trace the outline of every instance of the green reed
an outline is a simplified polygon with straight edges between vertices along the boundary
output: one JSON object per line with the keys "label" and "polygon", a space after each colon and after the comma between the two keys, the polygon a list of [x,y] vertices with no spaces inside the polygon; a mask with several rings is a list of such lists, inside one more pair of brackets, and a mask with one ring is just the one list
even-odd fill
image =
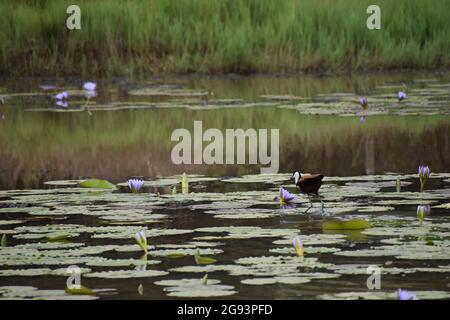
{"label": "green reed", "polygon": [[122,75],[203,72],[209,73],[242,72],[351,71],[356,70],[402,68],[433,68],[450,66],[450,18],[450,2],[445,0],[398,0],[394,1],[380,0],[382,29],[374,31],[366,29],[366,8],[371,2],[367,0],[321,0],[165,0],[103,1],[81,0],[76,2],[81,8],[81,30],[69,31],[66,27],[66,7],[73,2],[64,0],[24,1],[3,0],[0,5],[0,72],[10,74],[79,75],[83,74]]}

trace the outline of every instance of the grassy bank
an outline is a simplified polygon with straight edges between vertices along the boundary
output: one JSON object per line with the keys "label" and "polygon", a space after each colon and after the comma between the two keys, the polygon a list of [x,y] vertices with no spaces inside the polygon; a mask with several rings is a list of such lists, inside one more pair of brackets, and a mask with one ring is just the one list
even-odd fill
{"label": "grassy bank", "polygon": [[425,68],[450,67],[450,2],[446,0],[380,0],[382,30],[371,30],[366,29],[366,8],[373,2],[364,0],[298,0],[168,0],[102,1],[82,0],[76,1],[81,9],[81,30],[69,31],[66,27],[66,7],[74,2],[65,0],[25,1],[2,0],[0,4],[0,72],[4,74],[39,75],[76,75],[87,74],[118,75],[200,72],[253,72],[338,71],[401,68]]}

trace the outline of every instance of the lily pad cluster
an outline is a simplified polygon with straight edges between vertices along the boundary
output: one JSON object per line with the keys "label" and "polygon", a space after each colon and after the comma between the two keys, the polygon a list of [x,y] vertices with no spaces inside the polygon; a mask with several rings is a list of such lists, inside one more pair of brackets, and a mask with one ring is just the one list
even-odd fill
{"label": "lily pad cluster", "polygon": [[[309,202],[289,181],[290,174],[279,174],[221,178],[196,175],[162,177],[144,181],[138,192],[131,192],[126,182],[115,185],[95,179],[48,182],[45,189],[0,191],[0,232],[2,239],[0,250],[0,277],[3,283],[11,283],[16,279],[26,278],[32,286],[0,286],[0,297],[18,299],[94,299],[123,294],[131,284],[134,293],[143,298],[168,297],[240,297],[243,292],[251,295],[270,294],[265,288],[288,288],[288,292],[301,291],[306,297],[324,299],[396,299],[395,291],[368,292],[366,287],[367,269],[372,266],[379,266],[382,275],[389,275],[389,286],[405,288],[404,275],[408,275],[409,288],[420,299],[448,298],[446,291],[439,283],[430,282],[426,291],[414,281],[424,275],[449,276],[450,270],[449,173],[431,173],[430,182],[422,192],[416,189],[417,174],[389,173],[382,175],[325,178],[322,193],[324,209],[316,202],[308,212]],[[65,285],[68,267],[79,266],[82,284],[86,283],[86,291],[68,291],[63,287],[55,287],[50,290],[39,288],[39,281],[50,277]],[[287,207],[279,204],[280,186],[295,196]],[[417,206],[429,206],[419,221],[417,215]],[[185,178],[189,183],[189,192],[181,193],[181,182]],[[159,291],[149,288],[144,281],[151,281]],[[301,243],[301,256],[293,243]],[[174,185],[180,192],[171,192]],[[86,187],[85,180],[94,183]],[[398,180],[402,190],[397,190]],[[228,191],[219,192],[221,187]]]}

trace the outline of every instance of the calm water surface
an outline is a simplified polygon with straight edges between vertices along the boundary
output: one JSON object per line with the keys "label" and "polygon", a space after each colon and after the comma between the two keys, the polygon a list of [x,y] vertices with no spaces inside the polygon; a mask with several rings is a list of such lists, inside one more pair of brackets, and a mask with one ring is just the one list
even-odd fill
{"label": "calm water surface", "polygon": [[[398,287],[414,291],[449,291],[449,209],[442,205],[449,202],[450,90],[448,75],[392,74],[343,78],[311,77],[248,77],[198,78],[98,81],[98,95],[88,102],[77,90],[83,82],[79,79],[27,79],[0,81],[0,93],[4,102],[0,107],[0,190],[0,223],[0,233],[7,233],[8,247],[47,241],[47,237],[23,238],[22,233],[40,234],[33,226],[72,225],[87,227],[130,226],[129,237],[92,237],[97,231],[83,231],[68,238],[70,242],[86,246],[118,246],[133,245],[135,228],[143,225],[149,229],[181,229],[190,233],[149,237],[149,244],[164,249],[164,245],[185,245],[209,236],[223,236],[227,234],[197,230],[208,227],[248,226],[272,230],[297,230],[299,235],[323,235],[322,223],[334,218],[349,219],[357,217],[371,221],[373,229],[386,227],[385,234],[366,234],[359,231],[335,231],[330,233],[346,235],[342,241],[308,246],[326,247],[345,252],[392,245],[403,250],[392,227],[417,230],[422,235],[413,239],[400,232],[401,239],[413,240],[411,252],[418,258],[398,258],[398,254],[348,256],[325,252],[311,253],[304,256],[332,266],[310,268],[300,265],[296,271],[288,270],[273,271],[277,263],[256,274],[236,275],[228,271],[179,272],[176,268],[196,265],[193,256],[189,254],[181,258],[153,257],[161,263],[147,266],[147,270],[167,271],[164,276],[116,279],[82,277],[82,284],[92,289],[115,289],[98,295],[102,298],[112,299],[123,298],[150,299],[173,298],[155,281],[200,278],[206,274],[232,287],[233,294],[224,298],[262,298],[313,299],[341,292],[366,292],[367,274],[352,272],[328,279],[322,278],[296,284],[286,284],[297,272],[335,274],[339,268],[373,265],[395,269],[382,275],[382,292],[394,292]],[[204,129],[217,128],[223,132],[229,128],[280,129],[279,172],[287,173],[281,179],[262,181],[228,182],[223,179],[259,173],[261,165],[174,165],[171,160],[171,133],[178,128],[192,129],[195,120],[202,120]],[[182,198],[134,202],[122,197],[127,191],[125,187],[115,191],[120,203],[100,192],[98,197],[84,198],[74,187],[55,189],[46,195],[46,181],[80,179],[95,177],[119,183],[134,175],[149,180],[184,173],[214,177],[222,180],[193,182],[189,191],[215,193],[211,200]],[[292,253],[275,251],[289,247],[291,232],[286,235],[212,240],[222,252],[211,256],[218,260],[217,265],[241,265],[237,259],[249,257],[293,257]],[[331,178],[324,183],[325,212],[320,213],[318,201],[307,215],[302,213],[308,206],[303,196],[285,213],[273,199],[278,195],[278,186],[283,185],[295,193],[288,174],[296,170],[307,172],[320,172]],[[31,286],[41,289],[64,290],[67,277],[44,271],[40,274],[20,275],[16,270],[44,268],[55,270],[73,262],[13,264],[14,254],[3,250],[5,263],[0,274],[0,286]],[[400,107],[394,96],[398,90],[406,90],[412,102],[403,107],[418,110],[413,114],[371,112],[371,108],[338,114],[303,112],[298,103],[317,103],[338,108],[342,98],[347,96],[356,101],[359,95],[387,95],[386,109]],[[151,222],[104,219],[88,212],[119,210],[126,216],[134,210],[166,215],[163,219]],[[419,195],[416,173],[419,164],[428,164],[435,175],[428,181],[425,195]],[[231,210],[248,208],[250,213],[269,215],[256,218],[218,218],[212,210]],[[138,251],[122,252],[107,250],[93,255],[111,259],[139,259],[143,254]],[[425,222],[426,233],[416,220],[417,204],[430,204],[432,209]],[[445,254],[423,258],[423,244],[432,238]],[[71,90],[68,109],[57,107],[52,95],[63,90]],[[145,189],[152,194],[169,195],[176,182]],[[89,267],[91,272],[135,269],[131,266],[97,266]],[[163,94],[130,95],[135,89],[158,88]],[[271,278],[270,284],[248,284],[247,279]],[[396,177],[401,175],[403,194],[397,195]],[[248,192],[262,193],[264,198],[253,202]],[[421,271],[416,268],[447,268],[446,271]],[[40,189],[31,193],[6,191],[16,189]],[[234,206],[212,207],[216,203],[238,203]],[[232,192],[245,194],[244,199],[233,199]],[[56,85],[57,89],[43,90],[39,85]],[[51,213],[65,208],[69,213],[56,215]],[[285,282],[272,280],[278,275],[285,278]],[[141,283],[145,292],[141,296],[137,289]],[[88,267],[80,260],[80,267]]]}

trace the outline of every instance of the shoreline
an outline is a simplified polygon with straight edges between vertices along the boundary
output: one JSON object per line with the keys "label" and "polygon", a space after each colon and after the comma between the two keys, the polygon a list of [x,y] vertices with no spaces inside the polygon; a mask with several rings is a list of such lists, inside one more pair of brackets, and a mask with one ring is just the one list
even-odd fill
{"label": "shoreline", "polygon": [[210,73],[206,72],[175,73],[138,74],[131,77],[126,75],[114,75],[110,76],[100,75],[85,75],[81,74],[75,75],[59,76],[50,74],[42,75],[26,75],[18,76],[14,74],[0,74],[0,80],[3,81],[23,79],[61,79],[74,80],[84,78],[94,78],[103,81],[136,80],[161,80],[163,81],[176,79],[180,80],[187,79],[196,79],[229,80],[249,79],[261,77],[272,78],[300,78],[304,77],[319,78],[345,78],[369,76],[384,76],[404,74],[405,76],[422,75],[426,76],[431,75],[445,76],[450,74],[450,67],[446,68],[400,69],[369,69],[357,71],[343,72],[248,72],[244,73],[228,72],[214,72]]}

